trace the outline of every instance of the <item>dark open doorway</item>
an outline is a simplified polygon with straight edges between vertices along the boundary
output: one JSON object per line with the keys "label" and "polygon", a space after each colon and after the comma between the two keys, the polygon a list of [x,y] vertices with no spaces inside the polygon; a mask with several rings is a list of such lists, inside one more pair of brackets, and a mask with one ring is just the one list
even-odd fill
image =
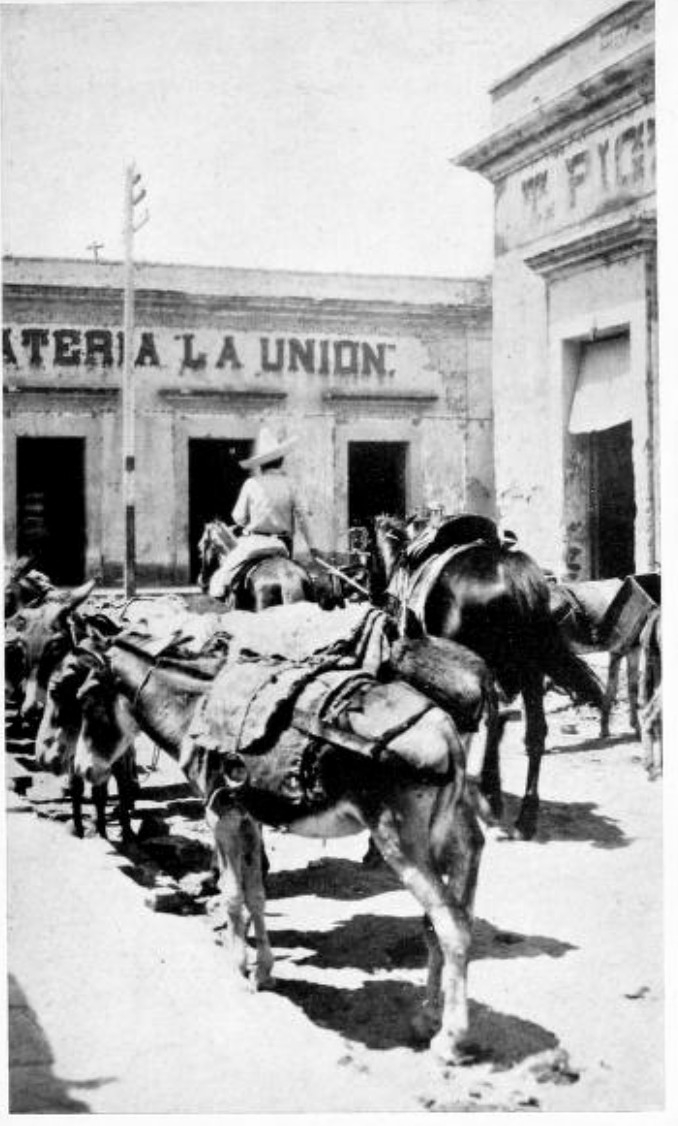
{"label": "dark open doorway", "polygon": [[45,572],[56,585],[74,585],[84,581],[86,537],[84,478],[85,438],[48,438],[18,437],[17,442],[17,551],[19,555],[32,555],[37,568]]}
{"label": "dark open doorway", "polygon": [[407,500],[407,460],[408,442],[348,442],[348,480],[349,526],[370,526],[374,517],[382,513],[405,517]]}
{"label": "dark open doorway", "polygon": [[632,446],[632,423],[626,422],[591,435],[592,563],[592,577],[597,578],[624,577],[635,572],[635,506]]}
{"label": "dark open doorway", "polygon": [[199,570],[197,546],[206,522],[217,517],[231,524],[231,513],[243,482],[248,473],[240,467],[239,461],[246,458],[251,450],[252,443],[248,440],[206,439],[189,439],[189,514],[190,570],[191,578],[195,578]]}

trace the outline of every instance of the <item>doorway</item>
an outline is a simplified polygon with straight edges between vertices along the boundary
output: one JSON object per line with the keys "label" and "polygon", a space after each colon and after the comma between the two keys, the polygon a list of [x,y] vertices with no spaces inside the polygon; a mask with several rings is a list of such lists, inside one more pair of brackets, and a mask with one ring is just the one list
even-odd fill
{"label": "doorway", "polygon": [[45,573],[55,585],[77,585],[85,579],[86,530],[85,503],[85,438],[48,438],[18,437],[17,442],[17,554],[32,556],[35,567]]}
{"label": "doorway", "polygon": [[592,577],[598,579],[617,577],[622,578],[635,572],[635,500],[633,460],[632,422],[625,423],[591,434],[591,527]]}
{"label": "doorway", "polygon": [[238,463],[249,456],[252,445],[250,440],[210,439],[188,439],[190,575],[197,576],[200,567],[197,546],[205,525],[211,519],[218,518],[230,524],[232,511],[242,485],[248,474]]}
{"label": "doorway", "polygon": [[374,442],[348,442],[348,488],[349,526],[372,526],[373,518],[380,514],[385,513],[404,518],[406,514],[407,498],[407,470],[408,442],[399,442],[378,441]]}

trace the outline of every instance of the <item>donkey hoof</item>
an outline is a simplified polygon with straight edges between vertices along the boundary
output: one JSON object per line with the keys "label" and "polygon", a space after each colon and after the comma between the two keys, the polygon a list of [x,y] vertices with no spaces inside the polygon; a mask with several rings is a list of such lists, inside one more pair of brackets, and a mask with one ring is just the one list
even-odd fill
{"label": "donkey hoof", "polygon": [[273,992],[276,988],[276,981],[270,972],[262,973],[256,972],[250,976],[250,981],[252,992]]}
{"label": "donkey hoof", "polygon": [[245,974],[245,980],[247,988],[250,992],[255,993],[267,991],[271,991],[275,989],[275,983],[270,969],[254,966]]}
{"label": "donkey hoof", "polygon": [[538,821],[538,806],[528,806],[522,808],[514,827],[514,839],[523,840],[527,841],[532,839],[536,832]]}
{"label": "donkey hoof", "polygon": [[436,1061],[443,1066],[452,1066],[456,1067],[470,1064],[476,1060],[478,1055],[478,1050],[476,1045],[465,1037],[461,1037],[441,1030],[431,1041],[430,1049]]}

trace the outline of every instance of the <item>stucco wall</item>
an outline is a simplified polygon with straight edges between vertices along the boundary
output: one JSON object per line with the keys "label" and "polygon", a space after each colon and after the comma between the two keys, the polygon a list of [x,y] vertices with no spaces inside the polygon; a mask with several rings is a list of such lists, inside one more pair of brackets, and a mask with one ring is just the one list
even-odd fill
{"label": "stucco wall", "polygon": [[614,330],[629,334],[633,390],[633,461],[636,505],[635,562],[638,569],[654,567],[658,559],[658,378],[656,348],[656,235],[653,5],[649,0],[626,2],[493,87],[493,134],[457,158],[457,162],[488,177],[495,187],[495,262],[493,288],[493,392],[497,505],[500,519],[518,533],[521,543],[545,565],[562,575],[576,556],[583,564],[579,577],[587,577],[589,501],[582,475],[587,471],[582,441],[567,434],[570,401],[576,377],[579,343]]}
{"label": "stucco wall", "polygon": [[[181,278],[191,290],[159,290],[169,268],[161,267],[157,279],[145,272],[145,287],[137,292],[134,377],[136,408],[137,553],[139,579],[186,580],[189,560],[188,443],[191,438],[254,439],[262,422],[273,418],[300,439],[286,462],[307,513],[316,545],[327,551],[345,550],[348,519],[348,443],[355,440],[408,442],[407,508],[437,501],[452,511],[467,507],[488,513],[494,511],[494,474],[492,456],[491,341],[489,290],[483,282],[448,282],[450,305],[444,304],[444,281],[432,279],[433,305],[411,299],[429,294],[424,279],[403,279],[403,301],[393,301],[398,286],[389,278],[382,299],[359,300],[351,294],[351,279],[334,283],[333,295],[317,300],[284,292],[260,297],[223,294],[223,279],[198,271]],[[118,575],[124,553],[120,409],[122,300],[118,289],[75,284],[92,281],[92,264],[28,266],[23,281],[19,263],[13,261],[11,283],[5,282],[5,351],[6,545],[11,554],[16,540],[15,436],[25,433],[86,436],[87,561],[112,579]],[[284,276],[277,289],[294,284]]]}

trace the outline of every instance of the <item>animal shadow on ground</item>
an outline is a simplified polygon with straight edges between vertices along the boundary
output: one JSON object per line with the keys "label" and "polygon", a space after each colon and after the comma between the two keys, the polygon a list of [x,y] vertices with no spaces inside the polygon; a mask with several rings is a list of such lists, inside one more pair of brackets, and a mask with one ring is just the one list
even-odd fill
{"label": "animal shadow on ground", "polygon": [[272,900],[304,895],[309,895],[338,900],[357,900],[371,897],[402,888],[399,879],[385,863],[373,868],[364,867],[360,862],[337,858],[324,858],[299,869],[275,871],[268,874],[266,881],[268,899]]}
{"label": "animal shadow on ground", "polygon": [[192,795],[189,786],[183,782],[157,785],[143,781],[139,796],[141,801],[158,804],[169,807],[172,802],[186,803],[187,810],[195,807],[198,815],[202,813],[202,805],[199,800]]}
{"label": "animal shadow on ground", "polygon": [[8,1001],[9,1113],[14,1114],[68,1114],[91,1113],[88,1104],[71,1096],[70,1089],[91,1090],[115,1081],[113,1077],[109,1077],[86,1081],[72,1081],[57,1077],[53,1072],[54,1056],[48,1040],[20,985],[13,975],[8,974]]}
{"label": "animal shadow on ground", "polygon": [[[598,808],[594,802],[564,802],[550,801],[542,799],[540,803],[539,826],[532,843],[545,843],[556,840],[578,842],[589,842],[593,847],[610,849],[627,847],[631,842],[617,822],[603,814],[595,812]],[[504,793],[504,804],[503,823],[509,825],[515,823],[520,807],[520,799],[514,795]]]}
{"label": "animal shadow on ground", "polygon": [[[371,973],[378,970],[419,969],[425,967],[426,955],[422,918],[367,914],[353,917],[328,930],[316,931],[297,931],[271,928],[270,939],[276,951],[286,947],[292,950],[308,949],[308,955],[293,955],[295,965],[334,969],[351,968]],[[521,934],[499,930],[486,920],[476,919],[474,926],[471,960],[520,958],[545,956],[560,958],[576,948],[570,944],[547,936]]]}
{"label": "animal shadow on ground", "polygon": [[605,737],[591,737],[578,742],[552,746],[549,750],[548,754],[575,754],[598,750],[605,750],[635,740],[635,734],[630,730],[625,734],[612,735]]}
{"label": "animal shadow on ground", "polygon": [[[332,1030],[351,1040],[362,1043],[369,1049],[384,1050],[399,1048],[408,1042],[413,1048],[425,1049],[427,1045],[414,1040],[410,1022],[424,1000],[424,989],[404,981],[367,981],[360,990],[348,990],[296,980],[277,981],[276,991],[296,1004],[315,1025]],[[508,1014],[499,1013],[485,1005],[470,1001],[469,1010],[474,1062],[487,1058],[497,1069],[506,1069],[537,1053],[557,1047],[558,1042],[554,1034],[536,1024]]]}
{"label": "animal shadow on ground", "polygon": [[7,753],[11,754],[15,762],[24,769],[31,773],[36,773],[40,772],[42,768],[38,765],[32,752],[33,743],[30,740],[30,746],[23,747],[29,741],[23,740],[19,749],[16,744],[7,746]]}
{"label": "animal shadow on ground", "polygon": [[[142,845],[137,847],[136,855],[152,861],[166,874],[177,880],[192,872],[205,872],[211,867],[212,851],[204,842],[177,834],[159,836],[143,841]],[[130,855],[123,843],[118,850],[124,855]]]}

